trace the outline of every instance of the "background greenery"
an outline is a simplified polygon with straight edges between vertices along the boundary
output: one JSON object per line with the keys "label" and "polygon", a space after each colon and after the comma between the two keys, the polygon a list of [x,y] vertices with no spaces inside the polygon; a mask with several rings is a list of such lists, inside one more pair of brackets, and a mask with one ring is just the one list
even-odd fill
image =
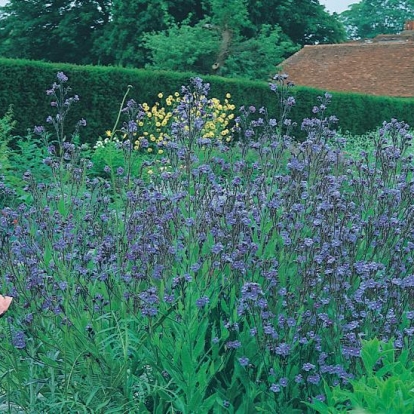
{"label": "background greenery", "polygon": [[393,34],[401,32],[406,21],[414,18],[414,0],[363,0],[353,4],[345,11],[338,16],[340,20],[344,25],[349,39],[361,39],[372,38],[382,34]]}
{"label": "background greenery", "polygon": [[[156,102],[158,93],[162,91],[166,95],[180,90],[182,84],[186,83],[193,74],[187,73],[106,67],[79,66],[67,64],[55,64],[2,58],[0,62],[0,82],[2,86],[0,90],[0,114],[4,115],[12,104],[14,118],[16,122],[14,132],[21,135],[36,125],[43,125],[52,109],[44,87],[58,70],[64,70],[70,77],[73,94],[79,94],[80,102],[67,114],[67,127],[72,127],[82,118],[86,118],[87,126],[83,129],[82,138],[84,142],[95,143],[100,136],[114,125],[118,112],[119,105],[129,85],[133,85],[128,98],[133,98],[140,103],[147,102],[150,106]],[[332,101],[327,113],[339,117],[339,127],[342,131],[360,135],[375,129],[385,120],[398,118],[414,126],[414,100],[370,96],[351,93],[333,93]],[[267,108],[270,115],[280,120],[280,101],[268,87],[267,82],[249,81],[242,79],[228,79],[216,76],[205,76],[205,81],[211,83],[212,95],[222,100],[228,91],[237,109],[244,104]],[[292,92],[296,99],[296,105],[292,108],[291,117],[298,125],[293,130],[293,135],[298,139],[302,139],[301,122],[303,117],[312,116],[312,109],[322,91],[310,88],[295,87]]]}
{"label": "background greenery", "polygon": [[371,38],[380,34],[399,33],[403,28],[405,21],[414,17],[414,0],[363,0],[354,4],[344,13],[330,15],[318,0],[176,0],[93,0],[79,1],[59,0],[51,2],[36,0],[10,0],[5,7],[0,7],[0,56],[81,64],[95,64],[128,67],[197,72],[202,75],[212,74],[229,77],[240,77],[265,80],[276,72],[278,64],[305,45],[343,42],[349,39]]}
{"label": "background greenery", "polygon": [[[155,0],[150,2],[142,0],[96,0],[78,1],[60,0],[51,2],[11,0],[6,6],[0,9],[0,56],[82,64],[98,64],[156,68],[161,69],[197,71],[201,74],[214,74],[266,79],[280,62],[306,44],[339,42],[345,39],[345,31],[336,16],[330,16],[318,1],[298,0],[263,0],[259,2],[251,0]],[[194,58],[191,54],[202,38],[203,46]],[[166,59],[172,49],[175,59]],[[239,64],[247,59],[250,65]]]}

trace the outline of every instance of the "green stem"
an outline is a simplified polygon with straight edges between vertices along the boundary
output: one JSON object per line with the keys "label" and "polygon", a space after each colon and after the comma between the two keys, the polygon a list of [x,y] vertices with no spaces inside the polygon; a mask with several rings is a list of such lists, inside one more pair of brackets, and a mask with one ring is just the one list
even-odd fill
{"label": "green stem", "polygon": [[129,93],[130,89],[132,89],[132,86],[130,85],[128,85],[127,90],[125,94],[121,103],[120,107],[116,121],[112,130],[111,136],[113,136],[113,135],[116,130],[117,125],[118,125],[123,107],[125,101],[127,96]]}

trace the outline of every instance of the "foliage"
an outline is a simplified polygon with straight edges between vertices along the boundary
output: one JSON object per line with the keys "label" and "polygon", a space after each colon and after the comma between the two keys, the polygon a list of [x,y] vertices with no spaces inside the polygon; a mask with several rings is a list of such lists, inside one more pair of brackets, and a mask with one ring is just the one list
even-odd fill
{"label": "foliage", "polygon": [[8,110],[0,120],[0,174],[4,174],[6,172],[10,169],[10,160],[9,162],[10,151],[8,146],[12,139],[12,131],[15,125],[15,121],[13,119],[13,111],[11,106]]}
{"label": "foliage", "polygon": [[[128,132],[132,133],[134,149],[149,153],[162,155],[166,146],[170,140],[170,130],[183,122],[179,108],[186,103],[187,96],[176,92],[166,97],[163,106],[158,100],[151,107],[145,102],[139,105],[133,100],[129,100],[126,108],[135,112],[137,117],[129,123],[124,123],[123,127],[118,129],[116,124],[112,130],[106,131],[106,138],[98,140],[94,147],[98,152],[108,145],[112,147],[116,146],[123,140],[129,137]],[[212,140],[225,140],[228,144],[231,140],[231,125],[234,118],[235,105],[230,103],[231,96],[228,92],[222,104],[218,98],[209,99],[209,104],[201,108],[194,107],[187,117],[201,117],[199,136],[208,144]],[[160,92],[157,97],[162,100],[165,96]]]}
{"label": "foliage", "polygon": [[320,413],[382,413],[409,414],[414,411],[414,361],[410,359],[408,351],[397,352],[392,342],[383,342],[376,339],[363,342],[361,356],[364,367],[364,375],[357,379],[349,381],[352,389],[337,387],[331,389],[325,387],[327,398],[326,403],[317,400],[307,405]]}
{"label": "foliage", "polygon": [[360,2],[353,4],[345,11],[338,16],[344,25],[349,39],[365,39],[372,38],[382,34],[393,34],[401,32],[406,21],[412,19],[414,12],[414,0],[361,0]]}
{"label": "foliage", "polygon": [[226,60],[226,62],[220,73],[222,76],[265,80],[272,76],[277,70],[277,66],[289,55],[297,51],[297,47],[285,36],[279,26],[263,25],[258,33],[256,38],[247,39],[235,44],[231,48],[232,52]]}
{"label": "foliage", "polygon": [[182,72],[191,71],[203,74],[207,74],[211,72],[211,67],[215,63],[219,48],[220,38],[218,31],[206,30],[205,26],[208,20],[203,20],[194,26],[184,25],[174,25],[164,31],[143,34],[143,43],[148,51],[149,57],[146,67],[162,70],[180,71]]}
{"label": "foliage", "polygon": [[[211,69],[214,64],[223,67],[226,56],[237,56],[242,43],[250,40],[259,43],[260,33],[268,31],[263,26],[275,28],[277,35],[271,40],[278,40],[270,45],[277,49],[276,58],[272,58],[266,47],[262,48],[270,60],[267,65],[273,67],[264,74],[275,73],[275,64],[279,63],[281,57],[286,57],[297,49],[299,45],[319,43],[335,43],[345,39],[345,35],[341,23],[333,16],[329,15],[319,3],[299,0],[294,2],[283,0],[276,2],[253,2],[245,0],[235,0],[224,2],[222,0],[188,1],[175,2],[164,0],[148,3],[141,0],[113,1],[113,15],[101,45],[102,62],[138,67],[149,65],[162,69],[195,71],[203,74],[214,73],[217,69]],[[248,59],[253,62],[249,71],[240,73],[251,78],[264,78],[260,70],[255,73],[254,69],[260,69],[265,60],[259,61],[253,56]],[[221,74],[236,76],[241,72],[233,72],[228,69]],[[136,42],[136,38],[143,38],[145,42]],[[172,54],[172,50],[176,51],[176,61]],[[200,42],[205,37],[205,43]]]}
{"label": "foliage", "polygon": [[[149,2],[142,0],[101,0],[75,1],[61,0],[52,2],[11,0],[8,4],[0,9],[0,55],[11,58],[22,58],[82,64],[97,64],[142,67],[152,64],[156,67],[195,71],[202,74],[215,73],[211,68],[216,63],[222,68],[228,55],[240,61],[237,50],[249,41],[259,45],[264,39],[268,43],[260,49],[263,61],[256,60],[261,57],[256,54],[247,59],[253,62],[247,72],[224,70],[223,74],[234,76],[244,75],[253,78],[262,78],[261,67],[268,58],[265,76],[275,72],[275,64],[298,49],[300,45],[342,41],[344,37],[343,27],[336,17],[328,14],[318,1],[288,0],[253,2],[246,0],[157,0]],[[177,48],[177,62],[171,54],[173,48]],[[266,35],[270,27],[274,32],[273,36]],[[271,47],[276,49],[274,59],[270,51]],[[164,55],[169,59],[163,64]]]}
{"label": "foliage", "polygon": [[167,28],[169,23],[174,21],[168,10],[168,2],[164,0],[158,0],[149,2],[144,0],[115,0],[112,2],[111,17],[111,23],[105,28],[105,32],[98,49],[102,64],[115,63],[122,66],[143,67],[147,61],[147,52],[143,46],[140,39],[144,33],[160,30]]}
{"label": "foliage", "polygon": [[[243,0],[236,0],[224,3],[220,0],[210,0],[207,17],[194,25],[184,22],[164,30],[145,34],[145,47],[150,51],[150,63],[147,67],[171,70],[189,70],[205,74],[213,72],[222,76],[235,77],[246,77],[252,79],[266,79],[276,72],[276,68],[284,59],[298,50],[298,45],[331,42],[337,42],[344,39],[344,33],[341,29],[340,23],[330,16],[318,2],[308,2],[304,5],[295,4],[295,12],[291,13],[294,5],[285,3],[279,8],[264,2],[255,3],[254,8],[250,2]],[[315,20],[309,19],[309,16],[315,16]]]}
{"label": "foliage", "polygon": [[[255,38],[247,39],[233,32],[224,52],[220,48],[224,46],[222,38],[226,36],[219,26],[215,29],[207,19],[192,27],[188,25],[176,26],[165,31],[144,35],[144,42],[150,53],[150,63],[146,67],[157,69],[177,71],[190,71],[207,74],[212,72],[215,66],[217,74],[224,76],[265,80],[275,72],[277,65],[281,63],[287,55],[296,51],[297,47],[282,33],[280,28],[263,25]],[[226,57],[220,57],[223,52]]]}
{"label": "foliage", "polygon": [[0,190],[0,207],[1,207],[10,202],[14,195],[14,191],[10,187],[5,185],[4,182],[7,178],[5,177],[12,177],[15,173],[13,170],[10,158],[12,153],[9,146],[12,140],[12,133],[15,123],[13,120],[13,112],[11,106],[0,120],[0,175],[1,179]]}
{"label": "foliage", "polygon": [[281,27],[282,31],[294,44],[298,44],[302,46],[312,44],[339,43],[345,40],[345,33],[342,25],[335,15],[330,15],[318,1],[313,0],[309,1],[295,0],[263,0],[259,1],[249,0],[247,2],[250,19],[255,27],[259,27],[264,24],[273,25],[277,24]]}
{"label": "foliage", "polygon": [[11,0],[1,9],[0,20],[0,54],[5,57],[16,58],[23,58],[85,64],[97,63],[97,58],[93,50],[95,42],[102,34],[103,28],[109,21],[111,1],[107,0],[96,0],[78,1],[61,0],[50,2],[35,0],[24,1],[16,0]]}
{"label": "foliage", "polygon": [[[176,114],[178,121],[171,124],[164,159],[147,159],[136,169],[138,151],[134,151],[135,127],[141,120],[139,106],[129,100],[123,108],[125,139],[109,149],[122,153],[123,165],[116,168],[108,166],[96,177],[88,152],[71,141],[72,134],[60,135],[60,106],[55,105],[55,139],[37,128],[40,138],[49,141],[43,163],[50,170],[47,182],[37,182],[35,168],[23,174],[28,198],[18,206],[8,205],[0,210],[0,261],[2,294],[15,297],[6,317],[0,321],[0,405],[32,412],[160,413],[171,412],[302,412],[305,402],[328,399],[322,385],[345,385],[362,374],[375,354],[362,348],[360,338],[388,341],[408,359],[412,357],[413,310],[413,230],[412,185],[413,157],[405,155],[412,139],[406,124],[394,120],[385,123],[378,132],[372,154],[346,158],[341,151],[342,139],[334,130],[336,119],[326,113],[331,95],[321,96],[311,118],[302,120],[305,141],[296,144],[292,138],[292,122],[289,116],[296,104],[285,76],[277,75],[271,83],[271,91],[283,107],[276,120],[263,108],[244,106],[237,117],[234,144],[203,138],[203,115],[211,109],[208,86],[198,77],[182,88]],[[61,72],[50,96],[54,102],[66,102],[67,78]],[[382,374],[394,373],[403,374],[401,364],[385,364]],[[399,384],[385,380],[387,391]]]}
{"label": "foliage", "polygon": [[[55,64],[0,58],[0,80],[2,87],[0,91],[0,113],[5,113],[12,103],[16,123],[14,131],[16,135],[23,136],[35,125],[43,124],[52,110],[43,86],[59,71],[63,71],[70,76],[72,89],[78,93],[80,100],[67,115],[66,123],[68,130],[75,127],[81,118],[85,118],[87,125],[81,129],[80,141],[94,146],[98,137],[104,136],[105,130],[113,126],[117,117],[119,104],[130,84],[129,96],[140,102],[156,102],[159,90],[167,96],[173,94],[194,74],[147,70],[104,67],[78,66],[66,64]],[[333,93],[333,99],[328,110],[328,114],[335,114],[339,120],[339,126],[342,131],[360,135],[376,129],[385,119],[399,118],[414,126],[414,100],[373,96],[350,93]],[[266,107],[270,116],[277,118],[280,112],[280,103],[273,99],[273,94],[268,87],[268,83],[243,79],[231,79],[214,76],[205,76],[205,80],[210,83],[212,95],[223,101],[227,92],[231,94],[233,103],[238,109],[247,101],[258,108]],[[316,100],[324,91],[303,87],[297,87],[292,91],[298,103],[292,108],[291,119],[299,125],[306,114],[310,114]],[[295,139],[303,139],[303,133],[297,128],[292,132]],[[21,84],[25,84],[25,94],[21,93]],[[157,85],[156,91],[152,85]]]}
{"label": "foliage", "polygon": [[[348,155],[354,157],[359,157],[363,153],[372,154],[379,139],[381,132],[381,127],[376,130],[362,135],[353,135],[349,133],[343,133],[337,132],[342,137],[344,141],[342,149],[343,149],[344,155]],[[411,147],[407,149],[407,155],[414,154],[414,148]]]}

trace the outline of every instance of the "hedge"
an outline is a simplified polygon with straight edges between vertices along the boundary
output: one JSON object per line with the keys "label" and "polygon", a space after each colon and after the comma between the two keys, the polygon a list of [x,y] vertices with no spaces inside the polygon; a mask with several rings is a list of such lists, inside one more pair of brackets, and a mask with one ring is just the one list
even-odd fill
{"label": "hedge", "polygon": [[[159,91],[168,94],[179,90],[182,85],[188,84],[189,78],[196,75],[189,73],[179,73],[115,67],[89,66],[0,58],[0,117],[4,115],[12,104],[17,123],[15,134],[23,135],[36,125],[45,125],[45,118],[53,112],[46,91],[56,79],[56,72],[63,71],[69,78],[69,83],[73,93],[79,95],[80,101],[74,105],[68,117],[68,131],[80,118],[85,118],[88,126],[82,130],[82,141],[94,143],[107,129],[111,129],[116,119],[121,101],[129,85],[133,86],[129,96],[139,102],[155,103]],[[378,97],[352,93],[332,93],[333,98],[327,114],[335,114],[339,119],[339,128],[354,134],[361,134],[377,128],[383,121],[396,118],[414,126],[414,99]],[[279,114],[276,96],[270,90],[266,82],[252,81],[241,79],[230,79],[206,75],[203,79],[211,84],[211,95],[222,100],[227,92],[231,93],[236,106],[246,105],[265,106],[271,115]],[[302,118],[312,116],[312,107],[318,103],[317,99],[324,91],[302,87],[293,88],[297,103],[291,117],[300,124]]]}

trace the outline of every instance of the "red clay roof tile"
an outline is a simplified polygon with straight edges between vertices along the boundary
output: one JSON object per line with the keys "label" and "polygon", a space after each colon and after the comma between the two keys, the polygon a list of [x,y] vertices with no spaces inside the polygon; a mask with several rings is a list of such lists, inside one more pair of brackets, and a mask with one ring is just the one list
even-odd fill
{"label": "red clay roof tile", "polygon": [[375,95],[414,97],[414,37],[412,32],[404,32],[400,35],[382,35],[370,41],[338,44],[306,46],[281,64],[283,70],[295,84],[322,89],[329,91],[349,91]]}

